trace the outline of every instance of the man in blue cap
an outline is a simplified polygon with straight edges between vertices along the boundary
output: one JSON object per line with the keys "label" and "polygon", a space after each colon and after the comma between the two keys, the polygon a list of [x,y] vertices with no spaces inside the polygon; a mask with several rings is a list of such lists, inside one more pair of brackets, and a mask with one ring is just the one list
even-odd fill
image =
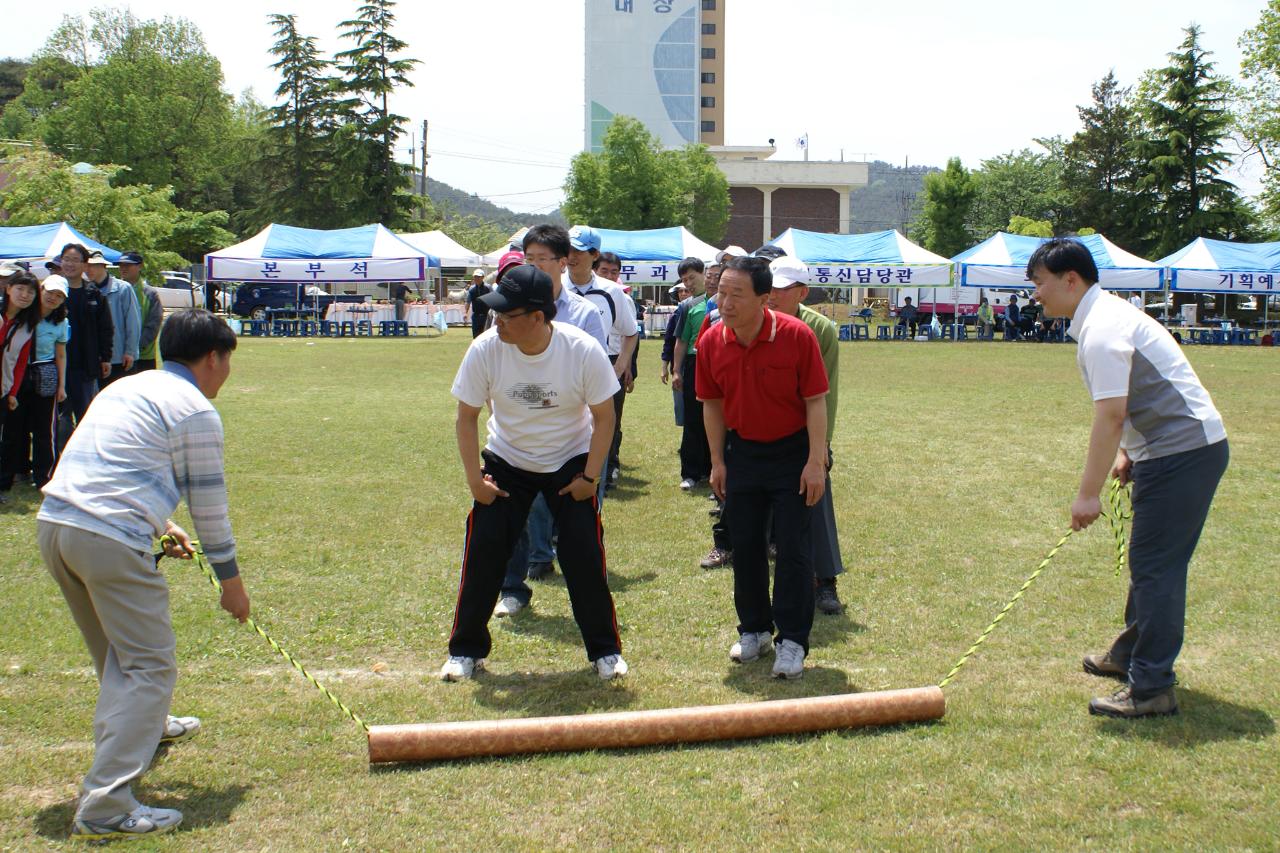
{"label": "man in blue cap", "polygon": [[[601,238],[596,229],[579,225],[569,229],[570,249],[563,285],[587,299],[595,306],[608,336],[606,350],[621,386],[614,400],[615,416],[614,444],[620,443],[622,413],[628,384],[634,378],[631,372],[632,356],[638,343],[638,326],[632,301],[619,284],[596,274],[595,267],[600,258]],[[617,472],[606,468],[604,484],[617,479]]]}

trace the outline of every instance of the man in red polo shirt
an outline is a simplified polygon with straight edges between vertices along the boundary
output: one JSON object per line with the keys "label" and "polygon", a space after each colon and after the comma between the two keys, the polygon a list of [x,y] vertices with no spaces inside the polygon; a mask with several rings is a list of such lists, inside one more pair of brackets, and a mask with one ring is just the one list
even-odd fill
{"label": "man in red polo shirt", "polygon": [[[811,512],[825,490],[827,379],[816,336],[802,320],[767,309],[773,279],[767,259],[748,257],[731,260],[722,273],[718,298],[721,323],[708,329],[698,343],[697,397],[704,403],[704,416],[712,461],[711,486],[733,515],[730,533],[734,556],[734,601],[739,620],[739,637],[730,650],[731,660],[748,663],[773,649],[776,626],[777,644],[773,676],[787,679],[801,677],[814,615],[814,570],[808,541]],[[774,593],[770,600],[766,535],[770,509],[773,515],[776,550]]]}

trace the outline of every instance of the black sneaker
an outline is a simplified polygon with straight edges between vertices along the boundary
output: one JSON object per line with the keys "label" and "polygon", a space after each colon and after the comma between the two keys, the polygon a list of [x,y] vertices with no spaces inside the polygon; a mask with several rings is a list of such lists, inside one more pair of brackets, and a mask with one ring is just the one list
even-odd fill
{"label": "black sneaker", "polygon": [[709,553],[700,562],[700,566],[705,569],[714,569],[732,565],[732,552],[713,547]]}
{"label": "black sneaker", "polygon": [[528,565],[528,578],[531,580],[540,580],[554,573],[554,565],[549,562],[535,562]]}
{"label": "black sneaker", "polygon": [[828,615],[838,615],[844,612],[845,608],[838,596],[835,578],[818,580],[815,595],[816,608],[821,612]]}

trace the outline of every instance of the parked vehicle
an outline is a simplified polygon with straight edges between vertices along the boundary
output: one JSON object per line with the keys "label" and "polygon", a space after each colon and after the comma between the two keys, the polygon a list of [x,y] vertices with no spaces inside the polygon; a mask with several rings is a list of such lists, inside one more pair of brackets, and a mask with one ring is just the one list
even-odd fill
{"label": "parked vehicle", "polygon": [[268,309],[292,309],[317,313],[322,317],[329,306],[335,302],[350,303],[364,303],[369,301],[368,295],[329,294],[316,285],[296,283],[248,283],[240,285],[231,306],[231,313],[243,317],[258,320],[268,319]]}
{"label": "parked vehicle", "polygon": [[[206,306],[205,284],[194,282],[189,274],[176,271],[163,271],[164,283],[156,288],[162,304],[166,310]],[[218,291],[215,295],[219,311],[226,311],[227,299],[225,293]]]}

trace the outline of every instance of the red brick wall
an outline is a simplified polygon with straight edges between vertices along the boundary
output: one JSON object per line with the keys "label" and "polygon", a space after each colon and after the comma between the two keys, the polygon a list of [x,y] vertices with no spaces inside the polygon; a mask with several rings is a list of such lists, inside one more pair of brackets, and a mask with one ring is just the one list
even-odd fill
{"label": "red brick wall", "polygon": [[730,219],[727,227],[723,245],[738,245],[750,252],[762,244],[763,193],[752,187],[730,187]]}
{"label": "red brick wall", "polygon": [[[839,194],[834,189],[820,188],[778,188],[773,191],[771,199],[771,239],[792,227],[805,230],[837,234],[839,227]],[[752,251],[763,243],[763,192],[753,187],[730,187],[730,219],[724,241],[725,245],[738,245]]]}
{"label": "red brick wall", "polygon": [[837,233],[839,224],[839,195],[834,189],[818,188],[778,188],[772,194],[771,238],[779,235],[789,228],[828,233]]}

